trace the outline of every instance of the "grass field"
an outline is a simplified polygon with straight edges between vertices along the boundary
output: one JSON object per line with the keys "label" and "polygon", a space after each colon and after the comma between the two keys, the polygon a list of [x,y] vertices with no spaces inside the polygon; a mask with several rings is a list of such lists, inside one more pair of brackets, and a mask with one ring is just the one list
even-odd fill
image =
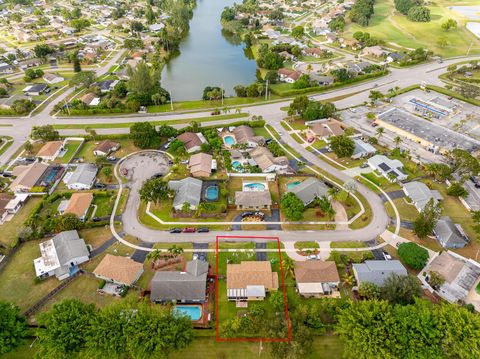
{"label": "grass field", "polygon": [[[480,45],[479,40],[465,28],[465,19],[455,12],[448,9],[448,6],[454,5],[456,1],[439,0],[434,3],[429,3],[428,6],[431,12],[431,21],[427,23],[409,21],[407,17],[397,12],[394,7],[393,0],[382,0],[375,3],[375,13],[368,27],[363,27],[356,24],[352,24],[348,26],[346,31],[347,35],[351,36],[357,31],[368,31],[372,36],[386,41],[389,45],[405,47],[412,49],[420,47],[427,48],[437,54],[446,57],[465,55],[473,41],[473,45],[470,53],[480,53]],[[447,32],[441,29],[441,24],[449,18],[454,18],[458,24],[458,28]],[[446,39],[448,44],[445,48],[440,48],[437,44],[438,39],[442,37]],[[464,1],[460,5],[471,4],[471,5],[479,2],[471,1]]]}

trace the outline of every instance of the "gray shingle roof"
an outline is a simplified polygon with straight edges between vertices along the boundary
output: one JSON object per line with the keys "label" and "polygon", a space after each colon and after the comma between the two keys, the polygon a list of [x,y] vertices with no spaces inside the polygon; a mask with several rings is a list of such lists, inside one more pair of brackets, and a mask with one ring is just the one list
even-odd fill
{"label": "gray shingle roof", "polygon": [[168,184],[169,188],[175,191],[176,193],[173,203],[173,207],[182,206],[186,202],[193,206],[198,206],[200,202],[201,198],[202,181],[198,179],[188,177],[181,180],[175,181],[170,181]]}
{"label": "gray shingle roof", "polygon": [[59,261],[62,266],[67,264],[73,259],[79,257],[89,256],[89,252],[84,240],[80,238],[76,230],[72,230],[70,231],[65,231],[58,234],[53,238],[55,248]]}
{"label": "gray shingle roof", "polygon": [[445,248],[462,248],[468,243],[468,239],[464,235],[449,217],[445,216],[438,220],[437,224],[435,227],[434,232],[439,243]]}
{"label": "gray shingle roof", "polygon": [[156,272],[151,282],[151,292],[150,296],[151,300],[156,302],[171,301],[197,302],[205,300],[206,292],[206,283],[208,271],[208,263],[203,261],[195,260],[187,262],[186,272],[164,271]]}
{"label": "gray shingle roof", "polygon": [[441,200],[441,195],[437,191],[433,191],[428,188],[424,183],[416,181],[404,183],[403,190],[408,197],[412,200],[419,211],[421,211],[429,201],[432,197],[434,200],[435,205],[440,198]]}
{"label": "gray shingle roof", "polygon": [[394,273],[398,275],[404,276],[408,275],[407,271],[400,261],[396,260],[391,260],[387,261],[381,260],[368,260],[363,263],[358,263],[353,264],[353,269],[357,280],[359,284],[363,282],[370,282],[375,284],[379,286],[382,286],[387,278]]}
{"label": "gray shingle roof", "polygon": [[328,187],[322,182],[316,178],[311,177],[303,181],[298,185],[286,191],[293,193],[306,205],[312,202],[316,198],[320,198],[328,195]]}
{"label": "gray shingle roof", "polygon": [[85,164],[79,164],[68,180],[67,184],[72,185],[76,183],[79,183],[87,186],[92,185],[96,177],[97,171],[97,167],[93,164],[87,163]]}

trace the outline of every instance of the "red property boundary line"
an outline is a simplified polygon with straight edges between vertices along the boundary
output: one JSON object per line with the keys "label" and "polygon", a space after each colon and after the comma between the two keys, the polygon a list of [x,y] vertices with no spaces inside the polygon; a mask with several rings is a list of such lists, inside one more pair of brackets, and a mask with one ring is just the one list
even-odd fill
{"label": "red property boundary line", "polygon": [[[219,342],[289,342],[292,340],[291,333],[291,328],[288,311],[288,305],[283,266],[280,242],[279,237],[249,236],[216,236],[216,244],[215,255],[216,259],[215,280],[215,313],[216,321],[215,325],[216,331],[216,341]],[[219,336],[218,297],[218,278],[219,238],[230,239],[257,239],[276,240],[278,245],[278,251],[280,263],[281,282],[283,293],[283,299],[285,307],[285,314],[287,325],[287,332],[288,334],[286,338],[225,338]]]}

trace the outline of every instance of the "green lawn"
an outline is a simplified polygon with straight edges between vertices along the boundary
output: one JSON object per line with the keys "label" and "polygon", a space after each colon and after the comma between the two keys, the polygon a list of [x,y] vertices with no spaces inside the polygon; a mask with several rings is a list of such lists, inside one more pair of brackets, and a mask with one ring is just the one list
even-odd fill
{"label": "green lawn", "polygon": [[[409,21],[407,17],[395,11],[393,3],[393,0],[385,0],[383,1],[377,1],[374,7],[375,12],[369,26],[363,27],[353,23],[347,27],[346,34],[350,36],[357,31],[367,31],[374,37],[378,38],[385,41],[392,46],[399,46],[414,49],[420,47],[427,48],[437,54],[447,57],[465,55],[471,43],[477,43],[477,46],[473,46],[470,53],[479,53],[478,39],[464,27],[465,21],[460,15],[455,12],[447,8],[452,5],[452,1],[440,0],[436,2],[427,4],[431,14],[432,21],[426,23]],[[441,24],[449,18],[454,18],[458,24],[458,29],[446,32],[441,29]],[[440,48],[437,44],[438,38],[444,37],[448,43],[446,47]],[[476,2],[469,2],[473,5]]]}
{"label": "green lawn", "polygon": [[[393,201],[397,209],[402,220],[410,221],[414,221],[418,215],[418,212],[414,205],[407,203],[405,198],[401,198],[395,199]],[[392,218],[395,218],[395,213],[390,203],[388,201],[385,205],[387,210],[388,215]]]}
{"label": "green lawn", "polygon": [[311,241],[302,241],[298,242],[295,242],[294,247],[297,249],[302,250],[306,248],[319,248],[319,244],[317,242]]}
{"label": "green lawn", "polygon": [[[181,120],[154,121],[150,121],[151,124],[156,126],[165,125],[184,124],[188,124],[193,121],[196,121],[202,123],[213,121],[232,119],[248,117],[249,115],[246,113],[239,113],[237,114],[229,114],[219,115],[207,117],[197,117]],[[53,125],[54,128],[59,129],[85,129],[90,128],[94,129],[111,128],[128,128],[137,122],[126,122],[120,123],[102,122],[104,123],[80,124],[59,124]]]}
{"label": "green lawn", "polygon": [[366,247],[366,246],[365,242],[361,241],[346,241],[344,242],[333,242],[330,244],[330,248],[362,248]]}
{"label": "green lawn", "polygon": [[61,163],[69,163],[72,158],[79,147],[82,143],[81,141],[68,141],[65,146],[66,151],[64,155],[60,158],[57,159]]}
{"label": "green lawn", "polygon": [[117,193],[116,191],[112,191],[110,196],[94,196],[94,200],[93,200],[92,204],[97,206],[97,211],[96,209],[95,216],[98,217],[102,217],[109,216],[112,212],[114,204],[116,199]]}
{"label": "green lawn", "polygon": [[27,309],[44,296],[60,284],[60,283],[55,277],[46,279],[37,283],[33,280],[36,278],[33,260],[40,257],[39,241],[34,240],[24,243],[19,249],[5,268],[0,274],[0,299],[15,303],[23,311]]}
{"label": "green lawn", "polygon": [[[94,149],[101,140],[95,141],[86,141],[83,145],[77,156],[77,157],[82,158],[84,162],[95,162],[95,157],[93,153]],[[128,154],[141,150],[136,147],[130,139],[114,139],[114,141],[120,143],[120,149],[116,152],[112,154],[118,158],[122,158]]]}

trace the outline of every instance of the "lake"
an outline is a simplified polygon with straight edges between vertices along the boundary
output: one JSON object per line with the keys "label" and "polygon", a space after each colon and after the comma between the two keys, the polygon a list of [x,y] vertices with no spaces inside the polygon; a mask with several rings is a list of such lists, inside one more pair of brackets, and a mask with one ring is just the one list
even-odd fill
{"label": "lake", "polygon": [[162,86],[171,92],[173,101],[194,100],[201,99],[203,90],[206,86],[224,86],[226,96],[234,95],[233,86],[240,84],[246,85],[256,81],[256,64],[254,60],[246,57],[244,46],[237,38],[222,33],[222,27],[220,21],[220,17],[224,7],[233,5],[235,0],[197,0],[197,6],[190,24],[189,34],[180,45],[180,54],[169,61],[164,67],[161,80]]}

